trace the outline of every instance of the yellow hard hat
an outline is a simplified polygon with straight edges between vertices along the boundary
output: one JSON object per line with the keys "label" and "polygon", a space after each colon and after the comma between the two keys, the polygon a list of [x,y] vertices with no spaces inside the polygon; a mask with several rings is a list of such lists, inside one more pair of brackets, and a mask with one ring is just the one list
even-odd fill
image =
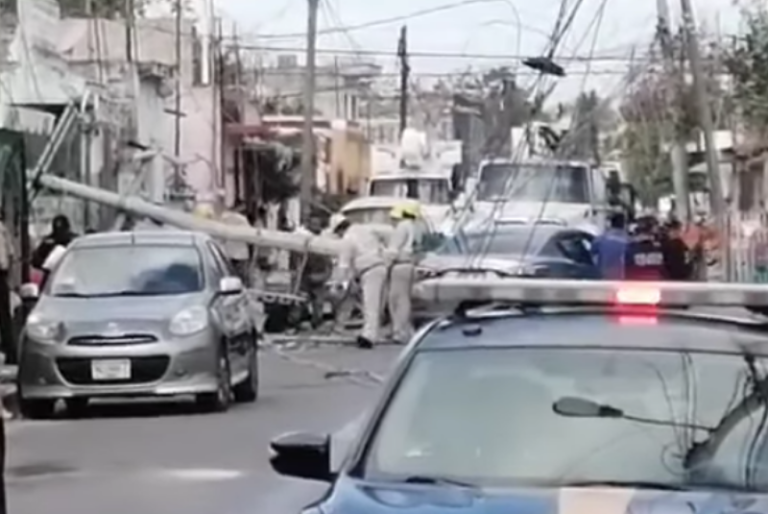
{"label": "yellow hard hat", "polygon": [[421,210],[419,204],[415,202],[403,202],[391,208],[390,215],[392,218],[397,220],[402,219],[405,217],[415,218],[419,218],[421,214]]}
{"label": "yellow hard hat", "polygon": [[214,211],[212,206],[208,204],[199,204],[194,208],[193,214],[197,217],[206,219],[210,219],[214,218]]}

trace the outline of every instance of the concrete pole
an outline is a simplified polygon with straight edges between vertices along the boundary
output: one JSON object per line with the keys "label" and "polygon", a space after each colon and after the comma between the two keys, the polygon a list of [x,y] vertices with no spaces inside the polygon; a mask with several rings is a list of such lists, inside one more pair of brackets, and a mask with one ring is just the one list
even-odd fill
{"label": "concrete pole", "polygon": [[310,215],[316,176],[314,128],[314,102],[316,83],[316,54],[317,20],[319,4],[319,0],[308,0],[308,10],[305,76],[303,95],[304,118],[302,142],[300,204],[300,215],[302,223],[306,223]]}
{"label": "concrete pole", "polygon": [[705,85],[701,58],[697,33],[690,0],[681,0],[681,8],[683,20],[683,25],[694,85],[700,123],[704,138],[706,153],[706,158],[710,187],[710,195],[711,211],[718,224],[720,236],[727,243],[723,245],[723,258],[726,280],[731,276],[731,269],[727,241],[729,230],[726,214],[726,208],[722,182],[720,175],[719,157],[714,138],[714,124],[710,104]]}
{"label": "concrete pole", "polygon": [[667,128],[665,138],[669,145],[669,151],[672,168],[673,185],[676,201],[676,213],[679,219],[685,223],[691,221],[691,214],[689,188],[689,172],[685,139],[681,131],[681,91],[684,81],[682,74],[675,64],[675,53],[671,38],[670,18],[667,0],[657,0],[657,7],[658,19],[657,34],[662,51],[666,80],[670,82],[672,93],[671,98],[676,105],[671,111],[671,127]]}

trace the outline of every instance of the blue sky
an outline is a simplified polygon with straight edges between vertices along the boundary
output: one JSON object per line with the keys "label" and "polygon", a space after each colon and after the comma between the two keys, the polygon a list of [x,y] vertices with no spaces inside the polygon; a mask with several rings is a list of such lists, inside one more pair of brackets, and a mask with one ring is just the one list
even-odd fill
{"label": "blue sky", "polygon": [[[505,63],[514,65],[514,60],[481,59],[480,55],[540,54],[546,43],[545,33],[552,29],[561,0],[475,0],[471,3],[428,15],[410,18],[407,22],[410,48],[413,52],[460,54],[474,54],[470,57],[421,57],[412,59],[413,75],[461,71],[471,66],[477,69]],[[587,78],[585,87],[594,87],[606,94],[616,93],[621,86],[621,73],[627,68],[627,58],[634,47],[639,54],[643,52],[654,31],[655,0],[608,0],[597,39],[595,55],[615,59],[596,62],[591,68],[594,73]],[[292,48],[303,48],[303,38],[292,36],[278,39],[270,36],[301,33],[306,28],[306,0],[214,0],[216,10],[230,30],[234,25],[247,43]],[[321,0],[320,30],[409,15],[414,12],[459,3],[455,0]],[[400,22],[341,33],[320,34],[318,49],[342,49],[358,48],[394,53]],[[739,11],[732,0],[692,0],[698,21],[710,31],[731,34],[738,28]],[[602,0],[584,0],[583,5],[561,49],[561,55],[589,55],[595,31],[590,29]],[[556,96],[566,99],[578,93],[584,85],[585,64],[568,65],[573,75],[559,82]],[[390,71],[394,70],[395,56],[383,56],[375,58]],[[673,18],[679,11],[679,1],[669,0]],[[320,57],[332,58],[322,52]]]}

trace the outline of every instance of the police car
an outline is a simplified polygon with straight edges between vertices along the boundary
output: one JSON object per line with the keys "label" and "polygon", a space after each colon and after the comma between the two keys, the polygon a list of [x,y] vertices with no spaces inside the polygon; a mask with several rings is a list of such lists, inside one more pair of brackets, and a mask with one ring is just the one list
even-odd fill
{"label": "police car", "polygon": [[[417,296],[453,309],[452,314],[423,328],[403,352],[377,404],[349,446],[332,447],[330,435],[296,432],[273,440],[271,465],[279,474],[326,482],[331,486],[321,499],[305,508],[303,513],[452,514],[521,513],[532,514],[719,513],[768,513],[768,325],[759,321],[676,310],[679,305],[705,305],[713,308],[768,304],[768,290],[764,286],[690,283],[579,281],[514,278],[483,281],[458,278],[419,283]],[[346,455],[341,466],[331,466],[330,453]]]}

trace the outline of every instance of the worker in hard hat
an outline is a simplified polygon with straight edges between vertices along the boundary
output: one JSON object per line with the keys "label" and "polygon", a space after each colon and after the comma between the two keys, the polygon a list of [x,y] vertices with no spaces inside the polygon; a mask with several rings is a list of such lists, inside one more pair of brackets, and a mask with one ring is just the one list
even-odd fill
{"label": "worker in hard hat", "polygon": [[344,246],[339,256],[331,282],[347,291],[353,280],[358,279],[362,294],[363,328],[357,339],[358,347],[367,349],[372,348],[374,344],[380,341],[381,323],[384,300],[384,291],[387,275],[387,270],[383,253],[386,241],[382,238],[381,233],[376,227],[368,224],[352,224],[346,217],[339,216],[332,218],[330,228],[334,234],[342,239]]}
{"label": "worker in hard hat", "polygon": [[388,307],[392,323],[392,338],[394,342],[404,344],[410,339],[413,329],[411,320],[412,312],[411,299],[416,267],[416,263],[420,256],[426,234],[420,221],[421,215],[419,204],[412,202],[396,205],[389,214],[395,223],[395,228],[385,252],[389,272]]}
{"label": "worker in hard hat", "polygon": [[208,203],[200,203],[196,205],[193,211],[194,216],[199,218],[211,220],[215,218],[215,214],[214,209],[212,205]]}

